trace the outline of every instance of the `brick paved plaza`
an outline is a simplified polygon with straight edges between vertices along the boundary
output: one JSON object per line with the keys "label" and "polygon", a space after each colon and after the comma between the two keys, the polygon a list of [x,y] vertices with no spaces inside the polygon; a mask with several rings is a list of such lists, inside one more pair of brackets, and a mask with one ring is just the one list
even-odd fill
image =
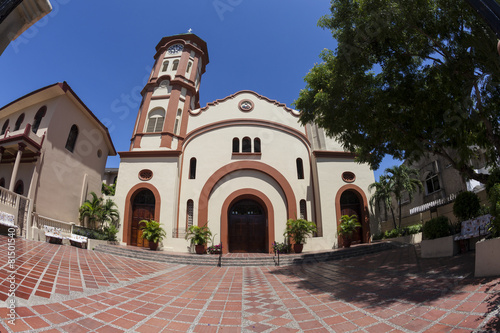
{"label": "brick paved plaza", "polygon": [[473,277],[474,253],[439,259],[420,259],[417,248],[408,246],[359,257],[328,262],[280,267],[217,267],[159,263],[128,258],[66,246],[16,239],[17,318],[14,325],[8,323],[8,309],[4,307],[8,292],[7,236],[0,236],[0,298],[2,302],[0,331],[61,332],[328,332],[499,332],[500,277],[479,279]]}

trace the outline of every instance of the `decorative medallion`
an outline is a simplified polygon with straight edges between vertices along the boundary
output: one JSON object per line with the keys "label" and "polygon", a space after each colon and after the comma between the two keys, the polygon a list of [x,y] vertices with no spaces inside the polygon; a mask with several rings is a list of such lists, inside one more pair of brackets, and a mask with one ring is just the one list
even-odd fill
{"label": "decorative medallion", "polygon": [[243,100],[239,102],[239,109],[242,111],[248,112],[252,110],[254,106],[253,102],[249,100]]}
{"label": "decorative medallion", "polygon": [[342,174],[342,180],[347,183],[353,183],[355,181],[356,177],[354,173],[349,171],[347,171]]}
{"label": "decorative medallion", "polygon": [[139,179],[143,181],[147,181],[152,179],[153,175],[153,172],[151,170],[147,169],[144,169],[139,172]]}

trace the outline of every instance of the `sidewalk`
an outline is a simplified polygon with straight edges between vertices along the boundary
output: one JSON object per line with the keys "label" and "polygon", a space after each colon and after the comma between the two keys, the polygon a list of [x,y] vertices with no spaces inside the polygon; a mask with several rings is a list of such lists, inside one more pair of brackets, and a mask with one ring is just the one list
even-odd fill
{"label": "sidewalk", "polygon": [[[221,267],[184,265],[144,261],[70,247],[16,239],[17,318],[14,325],[8,323],[8,309],[0,307],[0,331],[63,332],[290,332],[445,332],[500,331],[499,307],[500,301],[500,278],[473,279],[474,253],[441,259],[420,259],[416,248],[411,246],[380,252],[375,254],[329,262],[282,267]],[[0,300],[4,304],[8,294],[7,237],[0,235]]]}

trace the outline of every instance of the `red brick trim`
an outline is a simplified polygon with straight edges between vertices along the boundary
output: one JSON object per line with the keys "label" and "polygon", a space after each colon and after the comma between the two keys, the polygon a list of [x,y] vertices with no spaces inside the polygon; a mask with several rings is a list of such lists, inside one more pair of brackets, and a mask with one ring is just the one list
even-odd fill
{"label": "red brick trim", "polygon": [[353,159],[357,156],[356,155],[355,153],[340,151],[323,151],[315,150],[314,152],[313,150],[314,157],[315,156],[319,158],[340,158]]}
{"label": "red brick trim", "polygon": [[[335,200],[336,214],[337,220],[336,218],[337,231],[340,223],[341,214],[341,210],[340,199],[342,194],[347,190],[352,190],[355,192],[359,199],[363,208],[360,219],[359,219],[362,226],[362,239],[363,243],[370,243],[370,231],[369,218],[368,201],[366,196],[363,190],[359,187],[353,184],[347,184],[340,188],[337,193]],[[341,247],[343,246],[343,242],[341,237],[338,237],[337,233],[338,241],[338,246]]]}
{"label": "red brick trim", "polygon": [[141,190],[148,189],[152,191],[155,197],[155,209],[154,220],[161,223],[160,219],[161,199],[159,192],[156,187],[149,183],[141,183],[137,184],[130,189],[126,197],[125,202],[125,206],[123,218],[123,225],[122,242],[126,242],[129,246],[131,243],[131,232],[130,234],[132,215],[132,204],[135,197]]}
{"label": "red brick trim", "polygon": [[221,226],[220,224],[221,241],[223,244],[223,254],[228,253],[229,246],[228,231],[228,225],[229,221],[228,216],[229,210],[235,202],[245,199],[250,199],[259,203],[266,210],[267,220],[267,230],[266,241],[268,253],[272,253],[272,243],[275,239],[274,230],[274,211],[272,203],[268,197],[263,193],[254,189],[246,188],[235,191],[227,197],[222,206],[221,213]]}
{"label": "red brick trim", "polygon": [[206,224],[208,219],[208,204],[210,195],[213,189],[220,180],[227,175],[233,172],[241,170],[256,170],[265,173],[276,181],[281,188],[285,196],[287,209],[287,218],[295,218],[297,215],[297,204],[294,192],[291,186],[287,180],[280,172],[268,165],[257,161],[237,161],[224,166],[217,170],[207,181],[201,191],[198,206],[198,220],[197,222],[199,226]]}
{"label": "red brick trim", "polygon": [[157,151],[130,151],[120,152],[118,153],[121,158],[134,158],[155,157],[178,157],[180,156],[182,152],[176,150],[172,151],[168,150],[159,150]]}

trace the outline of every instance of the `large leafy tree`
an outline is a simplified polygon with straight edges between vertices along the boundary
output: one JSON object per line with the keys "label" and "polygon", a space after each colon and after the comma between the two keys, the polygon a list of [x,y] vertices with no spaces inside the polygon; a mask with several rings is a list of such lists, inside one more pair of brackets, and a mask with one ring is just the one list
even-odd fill
{"label": "large leafy tree", "polygon": [[398,204],[399,218],[399,228],[401,228],[402,216],[402,207],[403,195],[407,193],[410,201],[411,201],[415,192],[419,191],[423,191],[423,187],[422,183],[418,178],[418,170],[411,168],[404,164],[403,164],[399,166],[394,166],[385,170],[388,178],[389,178],[390,188]]}
{"label": "large leafy tree", "polygon": [[295,106],[302,111],[301,123],[315,122],[343,144],[345,149],[356,152],[360,162],[367,162],[376,170],[385,154],[401,160],[415,161],[430,152],[442,156],[465,177],[486,183],[488,176],[475,172],[471,162],[481,151],[485,152],[488,165],[494,165],[500,157],[499,117],[500,113],[500,60],[496,50],[497,41],[493,33],[465,1],[449,0],[331,0],[331,14],[320,19],[318,25],[331,31],[338,44],[336,50],[324,50],[321,55],[323,62],[314,66],[305,78],[307,85],[295,102]]}

